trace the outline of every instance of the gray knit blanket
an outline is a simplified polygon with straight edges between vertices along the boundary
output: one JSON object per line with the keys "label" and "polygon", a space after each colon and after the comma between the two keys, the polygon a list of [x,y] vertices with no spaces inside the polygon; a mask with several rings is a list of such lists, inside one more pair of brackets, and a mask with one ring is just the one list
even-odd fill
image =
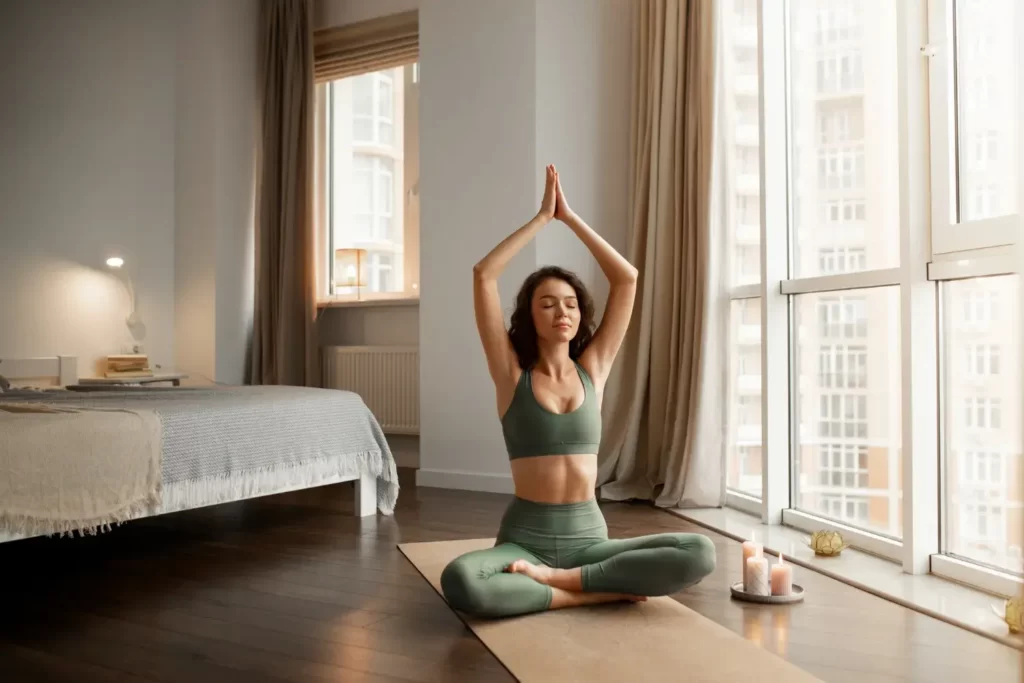
{"label": "gray knit blanket", "polygon": [[[220,502],[257,495],[268,489],[310,487],[332,478],[373,475],[377,482],[377,508],[384,514],[392,514],[398,498],[399,487],[395,461],[379,424],[358,394],[341,390],[280,386],[220,386],[212,387],[144,388],[94,392],[17,390],[0,394],[5,403],[21,401],[59,406],[153,411],[159,418],[162,427],[161,474],[165,509],[182,509],[195,504],[210,504],[211,492]],[[183,500],[166,500],[168,491]]]}

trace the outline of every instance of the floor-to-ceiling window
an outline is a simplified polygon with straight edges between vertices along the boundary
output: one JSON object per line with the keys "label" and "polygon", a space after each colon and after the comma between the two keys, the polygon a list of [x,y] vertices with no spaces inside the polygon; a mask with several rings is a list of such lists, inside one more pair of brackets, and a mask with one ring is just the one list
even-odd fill
{"label": "floor-to-ceiling window", "polygon": [[727,486],[738,501],[762,498],[762,366],[760,285],[761,281],[761,227],[758,57],[758,0],[736,0],[721,6],[722,35],[724,40],[721,53],[722,88],[720,94],[722,117],[720,156],[724,161],[721,186],[732,298],[730,321],[729,387],[728,395]]}
{"label": "floor-to-ceiling window", "polygon": [[788,120],[790,222],[790,286],[801,290],[792,297],[794,368],[793,508],[897,538],[901,536],[899,458],[901,434],[899,378],[900,370],[898,265],[900,260],[899,169],[895,11],[873,12],[859,0],[790,0],[787,21]]}
{"label": "floor-to-ceiling window", "polygon": [[731,505],[804,529],[840,528],[854,544],[897,561],[909,572],[932,571],[1009,596],[1024,578],[1024,492],[1022,486],[1020,282],[1014,250],[1021,233],[1019,204],[1020,124],[1016,35],[1024,29],[1022,10],[1014,0],[820,0],[738,1],[722,5],[722,131],[718,154],[730,164],[720,200],[728,225],[733,295],[728,487]]}

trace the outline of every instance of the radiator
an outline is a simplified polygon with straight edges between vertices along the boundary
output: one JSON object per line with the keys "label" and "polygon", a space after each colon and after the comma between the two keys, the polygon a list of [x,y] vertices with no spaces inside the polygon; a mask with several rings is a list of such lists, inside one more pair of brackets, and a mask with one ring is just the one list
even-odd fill
{"label": "radiator", "polygon": [[384,432],[392,434],[419,434],[419,367],[418,346],[325,346],[323,350],[324,387],[334,389],[347,390],[360,395],[381,426]]}

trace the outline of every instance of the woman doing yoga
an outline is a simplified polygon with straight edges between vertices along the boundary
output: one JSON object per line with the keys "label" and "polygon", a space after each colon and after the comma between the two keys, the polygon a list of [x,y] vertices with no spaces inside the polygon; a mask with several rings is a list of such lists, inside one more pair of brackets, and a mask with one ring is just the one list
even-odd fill
{"label": "woman doing yoga", "polygon": [[[716,567],[714,545],[705,535],[670,533],[611,540],[596,498],[597,456],[601,435],[601,401],[607,376],[629,325],[636,290],[637,270],[571,211],[566,202],[555,168],[548,166],[541,210],[532,220],[505,239],[474,267],[474,299],[477,324],[492,380],[516,492],[502,519],[495,546],[456,557],[441,573],[443,595],[454,609],[482,617],[502,617],[601,602],[634,601],[674,593],[701,580]],[[611,284],[605,315],[596,332],[593,328],[594,306],[589,294],[576,275],[557,267],[545,267],[527,277],[518,295],[509,330],[505,329],[496,280],[513,256],[553,219],[563,221],[591,251]]]}

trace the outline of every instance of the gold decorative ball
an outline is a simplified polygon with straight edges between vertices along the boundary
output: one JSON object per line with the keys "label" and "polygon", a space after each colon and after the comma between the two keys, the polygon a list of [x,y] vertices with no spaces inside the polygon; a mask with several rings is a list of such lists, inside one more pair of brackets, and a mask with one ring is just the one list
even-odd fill
{"label": "gold decorative ball", "polygon": [[824,530],[814,532],[811,537],[809,547],[814,551],[816,555],[825,556],[837,556],[850,545],[843,540],[842,535],[837,531]]}
{"label": "gold decorative ball", "polygon": [[1024,630],[1024,600],[1018,596],[1005,601],[1004,610],[1001,615],[993,605],[993,610],[1006,624],[1011,633],[1019,633]]}

